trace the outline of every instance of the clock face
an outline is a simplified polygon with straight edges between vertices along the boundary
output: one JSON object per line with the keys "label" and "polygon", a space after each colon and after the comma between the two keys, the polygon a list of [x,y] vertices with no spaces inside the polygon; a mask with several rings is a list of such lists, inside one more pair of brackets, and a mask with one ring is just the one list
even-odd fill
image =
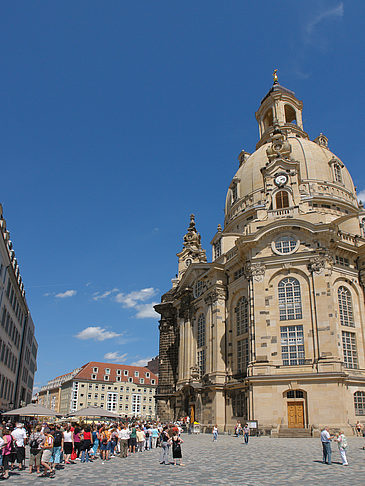
{"label": "clock face", "polygon": [[280,174],[275,177],[274,181],[277,186],[282,186],[286,184],[288,180],[288,176],[285,174]]}

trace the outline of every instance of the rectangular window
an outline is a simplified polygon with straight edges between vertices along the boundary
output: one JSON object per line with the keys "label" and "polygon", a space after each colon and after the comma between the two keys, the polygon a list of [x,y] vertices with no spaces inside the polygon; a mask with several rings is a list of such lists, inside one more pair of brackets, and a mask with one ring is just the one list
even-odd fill
{"label": "rectangular window", "polygon": [[358,360],[355,333],[344,331],[342,333],[342,343],[343,347],[344,363],[346,368],[354,369],[358,368]]}
{"label": "rectangular window", "polygon": [[105,374],[110,374],[110,369],[108,368],[105,369]]}
{"label": "rectangular window", "polygon": [[121,381],[121,376],[116,376],[116,381],[119,382]]}
{"label": "rectangular window", "polygon": [[150,378],[150,373],[148,372],[145,373],[146,378]]}
{"label": "rectangular window", "polygon": [[237,369],[239,373],[243,373],[242,372],[246,373],[248,364],[249,351],[248,338],[237,341]]}
{"label": "rectangular window", "polygon": [[139,371],[135,371],[134,374],[135,377],[139,377]]}
{"label": "rectangular window", "polygon": [[107,410],[110,411],[115,411],[117,407],[117,393],[112,392],[108,392],[107,395]]}
{"label": "rectangular window", "polygon": [[155,379],[152,379],[151,382],[152,385],[155,385]]}
{"label": "rectangular window", "polygon": [[124,376],[128,376],[128,370],[123,370]]}
{"label": "rectangular window", "polygon": [[[201,349],[203,350],[199,350],[197,354],[198,356],[198,365],[200,377],[204,376],[205,374],[206,363],[205,358],[206,357],[205,353],[205,349]],[[153,379],[152,381],[154,381]]]}
{"label": "rectangular window", "polygon": [[93,373],[98,373],[98,368],[96,367],[93,368]]}
{"label": "rectangular window", "polygon": [[304,364],[305,360],[303,326],[300,325],[296,326],[287,326],[281,327],[281,348],[283,363],[283,365],[300,365]]}
{"label": "rectangular window", "polygon": [[117,369],[116,372],[117,375],[121,375],[121,370],[119,369]]}
{"label": "rectangular window", "polygon": [[109,375],[104,375],[104,381],[109,381]]}
{"label": "rectangular window", "polygon": [[91,380],[96,380],[97,379],[97,375],[96,374],[92,374],[91,378],[93,379]]}
{"label": "rectangular window", "polygon": [[143,384],[144,384],[144,378],[140,378],[140,383]]}
{"label": "rectangular window", "polygon": [[136,414],[140,413],[141,409],[141,395],[139,394],[133,394],[132,397],[132,412]]}

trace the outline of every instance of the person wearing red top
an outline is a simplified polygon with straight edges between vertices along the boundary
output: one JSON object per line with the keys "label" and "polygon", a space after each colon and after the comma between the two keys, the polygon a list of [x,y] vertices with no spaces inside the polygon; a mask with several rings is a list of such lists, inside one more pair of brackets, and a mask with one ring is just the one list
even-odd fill
{"label": "person wearing red top", "polygon": [[85,426],[85,427],[81,434],[82,434],[82,440],[83,438],[82,445],[82,451],[81,462],[88,462],[90,461],[89,454],[89,450],[92,446],[93,444],[91,430],[89,426]]}

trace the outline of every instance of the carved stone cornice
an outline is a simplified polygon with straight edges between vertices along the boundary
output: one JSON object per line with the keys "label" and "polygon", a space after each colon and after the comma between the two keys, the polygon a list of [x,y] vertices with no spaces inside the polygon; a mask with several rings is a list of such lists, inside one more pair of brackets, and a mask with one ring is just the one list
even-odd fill
{"label": "carved stone cornice", "polygon": [[254,281],[259,282],[263,281],[265,275],[266,267],[263,263],[259,262],[247,262],[245,266],[245,270],[246,278],[248,279],[252,278]]}
{"label": "carved stone cornice", "polygon": [[204,301],[207,305],[210,305],[217,302],[219,300],[226,300],[226,290],[223,288],[215,288],[205,296]]}
{"label": "carved stone cornice", "polygon": [[330,270],[331,273],[334,264],[334,260],[332,256],[328,253],[325,254],[321,255],[316,255],[312,258],[310,260],[308,266],[308,270],[313,273],[317,275],[321,274],[323,273],[325,269]]}

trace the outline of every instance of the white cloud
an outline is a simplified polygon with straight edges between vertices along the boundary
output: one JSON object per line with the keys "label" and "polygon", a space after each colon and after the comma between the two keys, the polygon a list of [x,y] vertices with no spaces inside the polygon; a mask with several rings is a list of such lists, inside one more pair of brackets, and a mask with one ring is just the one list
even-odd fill
{"label": "white cloud", "polygon": [[359,202],[360,200],[365,203],[365,189],[363,190],[361,190],[360,193],[359,191],[357,195]]}
{"label": "white cloud", "polygon": [[337,5],[337,6],[318,13],[317,15],[308,22],[305,28],[306,33],[309,37],[312,34],[317,25],[325,20],[343,17],[344,13],[344,6],[342,2]]}
{"label": "white cloud", "polygon": [[121,292],[115,296],[115,301],[123,305],[123,307],[130,308],[137,308],[139,302],[143,302],[153,297],[157,293],[157,289],[153,288],[145,288],[143,289],[125,294]]}
{"label": "white cloud", "polygon": [[143,367],[147,365],[148,361],[149,361],[153,358],[151,357],[147,357],[149,358],[143,358],[132,363],[131,362],[131,366]]}
{"label": "white cloud", "polygon": [[148,318],[158,318],[159,314],[154,310],[153,306],[157,304],[159,302],[151,302],[153,303],[141,304],[140,304],[135,307],[137,310],[135,317],[139,319]]}
{"label": "white cloud", "polygon": [[96,341],[104,341],[104,340],[122,336],[122,334],[119,334],[112,331],[107,331],[106,329],[102,328],[99,326],[89,326],[74,336],[79,339],[84,340],[92,339]]}
{"label": "white cloud", "polygon": [[126,353],[119,355],[118,352],[109,352],[104,355],[104,359],[117,363],[122,363],[126,361],[127,353]]}
{"label": "white cloud", "polygon": [[47,297],[51,295],[53,295],[49,292],[45,293],[44,292],[43,296]]}
{"label": "white cloud", "polygon": [[104,299],[109,296],[113,293],[117,292],[120,290],[116,288],[114,288],[114,289],[103,292],[104,293],[96,292],[94,293],[92,298],[96,301]]}
{"label": "white cloud", "polygon": [[59,293],[54,296],[57,298],[66,298],[71,297],[77,294],[77,291],[75,290],[68,290],[62,293]]}

